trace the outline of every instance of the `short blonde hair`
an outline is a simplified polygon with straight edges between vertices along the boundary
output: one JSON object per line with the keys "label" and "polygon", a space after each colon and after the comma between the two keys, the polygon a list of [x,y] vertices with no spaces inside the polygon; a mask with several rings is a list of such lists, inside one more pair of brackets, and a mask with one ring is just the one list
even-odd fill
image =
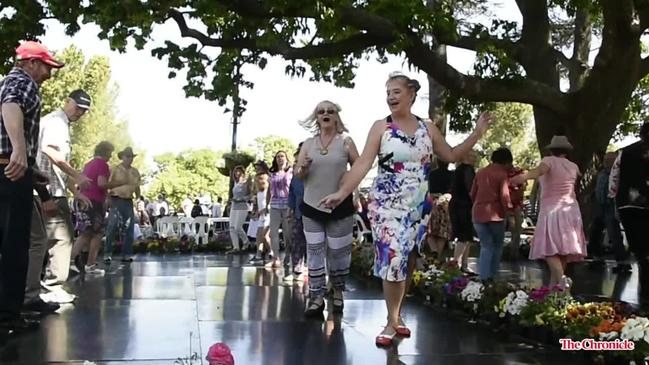
{"label": "short blonde hair", "polygon": [[338,133],[348,132],[348,130],[342,121],[339,114],[342,109],[339,105],[335,103],[328,100],[323,100],[316,105],[312,112],[306,119],[299,121],[300,125],[314,135],[319,134],[320,130],[320,126],[317,121],[317,114],[318,108],[321,104],[325,103],[329,103],[335,108],[338,115],[336,129]]}

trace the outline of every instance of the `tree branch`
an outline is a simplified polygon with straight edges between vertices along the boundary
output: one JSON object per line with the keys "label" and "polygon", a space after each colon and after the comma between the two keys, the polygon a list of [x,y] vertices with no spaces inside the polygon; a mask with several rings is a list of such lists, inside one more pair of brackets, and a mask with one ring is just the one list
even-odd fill
{"label": "tree branch", "polygon": [[411,62],[446,87],[462,96],[474,101],[499,101],[520,102],[543,106],[558,113],[565,113],[568,108],[564,95],[559,91],[547,85],[531,80],[515,80],[485,79],[463,74],[448,64],[423,43],[418,37],[414,36],[410,37],[412,44],[405,49],[406,54]]}
{"label": "tree branch", "polygon": [[449,36],[439,33],[441,34],[434,34],[437,41],[442,44],[455,47],[475,51],[479,51],[482,46],[489,44],[505,52],[511,58],[518,61],[520,60],[523,49],[519,43],[508,40],[495,37],[487,37],[481,38],[469,36]]}
{"label": "tree branch", "polygon": [[574,22],[574,38],[572,62],[568,67],[570,84],[570,91],[575,91],[581,88],[583,85],[588,68],[588,64],[587,64],[590,52],[592,32],[592,22],[589,14],[587,10],[582,8],[577,9],[577,10]]}
{"label": "tree branch", "polygon": [[177,24],[181,33],[181,36],[195,39],[204,46],[219,47],[223,48],[257,50],[266,52],[272,55],[280,55],[287,60],[319,58],[341,56],[345,55],[374,46],[388,45],[395,39],[384,39],[365,33],[358,33],[340,41],[300,47],[294,47],[287,43],[283,42],[279,42],[269,45],[261,45],[256,39],[248,38],[231,39],[213,38],[199,31],[188,26],[182,14],[176,10],[172,10],[169,15]]}
{"label": "tree branch", "polygon": [[[420,36],[407,30],[398,29],[389,19],[352,7],[343,7],[335,9],[342,24],[359,30],[359,33],[337,42],[297,48],[285,43],[278,43],[271,45],[259,44],[253,39],[215,39],[194,29],[188,27],[181,13],[171,12],[170,17],[176,21],[184,37],[191,37],[206,45],[228,48],[258,50],[264,51],[275,55],[281,55],[286,59],[309,59],[342,55],[365,50],[370,47],[388,45],[398,40],[398,35],[404,35],[408,37],[405,48],[406,54],[411,62],[453,92],[476,101],[509,101],[535,104],[559,112],[565,112],[566,108],[564,96],[558,89],[533,81],[523,79],[514,81],[490,79],[482,79],[478,77],[470,77],[459,72],[433,52]],[[261,18],[268,18],[269,14],[260,2],[253,0],[245,0],[238,2],[218,0],[231,10],[236,12],[243,11],[248,15]],[[275,9],[272,16],[305,16],[309,10],[302,12],[291,10],[280,13]],[[467,46],[477,45],[476,41],[467,37],[459,39],[457,43]]]}

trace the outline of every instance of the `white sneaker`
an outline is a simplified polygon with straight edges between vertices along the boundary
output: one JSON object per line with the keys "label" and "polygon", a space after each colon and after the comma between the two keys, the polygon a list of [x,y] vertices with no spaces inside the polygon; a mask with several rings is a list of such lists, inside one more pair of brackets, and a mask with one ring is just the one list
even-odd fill
{"label": "white sneaker", "polygon": [[97,264],[92,264],[94,265],[85,265],[85,272],[86,274],[95,275],[104,275],[106,271],[97,267]]}
{"label": "white sneaker", "polygon": [[74,302],[76,296],[68,293],[64,291],[53,291],[47,293],[41,294],[41,299],[48,303],[65,304]]}
{"label": "white sneaker", "polygon": [[288,274],[290,275],[284,276],[283,281],[286,282],[292,282],[294,280],[294,276],[292,274]]}

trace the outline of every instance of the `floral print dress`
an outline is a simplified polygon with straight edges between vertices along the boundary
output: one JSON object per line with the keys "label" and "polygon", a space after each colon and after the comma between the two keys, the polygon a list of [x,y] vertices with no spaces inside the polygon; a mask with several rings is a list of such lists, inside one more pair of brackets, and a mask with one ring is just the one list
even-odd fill
{"label": "floral print dress", "polygon": [[379,170],[372,187],[369,209],[375,248],[375,256],[374,275],[388,281],[406,281],[408,258],[413,249],[420,246],[426,231],[427,213],[430,209],[430,203],[427,199],[428,184],[427,179],[433,150],[431,138],[424,122],[418,119],[418,128],[413,136],[406,134],[388,116],[386,129],[382,136],[379,154]]}

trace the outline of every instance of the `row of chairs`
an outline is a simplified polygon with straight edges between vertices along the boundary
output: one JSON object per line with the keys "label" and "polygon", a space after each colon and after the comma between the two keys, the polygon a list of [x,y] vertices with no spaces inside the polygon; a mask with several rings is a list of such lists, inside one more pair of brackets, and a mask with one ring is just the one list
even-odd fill
{"label": "row of chairs", "polygon": [[[156,221],[156,231],[161,237],[168,238],[186,236],[195,238],[197,242],[201,242],[206,243],[212,226],[213,220],[207,217],[198,217],[194,218],[186,217],[162,217]],[[359,215],[355,215],[354,236],[359,242],[372,241],[372,232]],[[222,227],[218,230],[227,230],[227,223],[219,222]]]}
{"label": "row of chairs", "polygon": [[199,244],[207,243],[211,224],[208,217],[198,217],[194,218],[186,217],[162,217],[156,221],[156,231],[161,237],[166,238],[179,237],[183,236],[194,237]]}

